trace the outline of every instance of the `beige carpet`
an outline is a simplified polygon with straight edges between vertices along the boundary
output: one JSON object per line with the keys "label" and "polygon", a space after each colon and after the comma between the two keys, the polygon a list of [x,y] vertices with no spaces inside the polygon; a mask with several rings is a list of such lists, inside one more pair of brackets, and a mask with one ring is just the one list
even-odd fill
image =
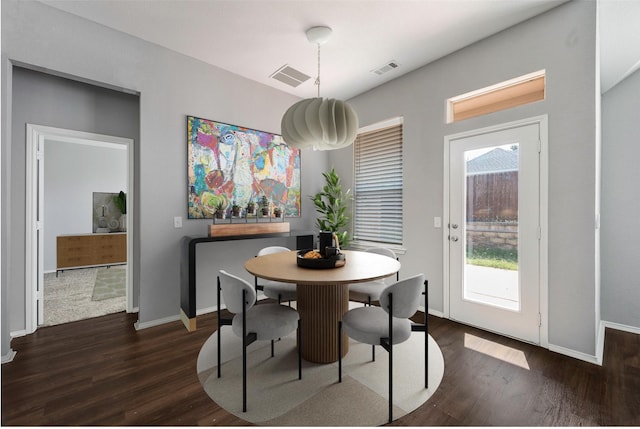
{"label": "beige carpet", "polygon": [[[247,413],[242,412],[241,344],[228,325],[222,328],[222,377],[218,380],[216,363],[217,341],[215,332],[204,344],[199,355],[197,365],[198,376],[207,394],[218,404],[229,412],[245,420],[259,425],[272,426],[374,426],[386,424],[388,416],[388,355],[381,347],[377,347],[376,362],[371,362],[371,346],[351,341],[349,352],[343,359],[343,383],[337,383],[338,375],[337,363],[321,365],[303,361],[303,380],[297,380],[297,355],[295,347],[295,336],[289,336],[276,343],[276,356],[271,359],[269,342],[257,342],[249,346],[248,371]],[[444,368],[443,356],[436,342],[429,336],[429,389],[424,389],[424,333],[414,332],[409,340],[394,347],[394,419],[399,418],[420,406],[436,391],[442,379]]]}
{"label": "beige carpet", "polygon": [[94,287],[99,271],[106,270],[117,270],[124,273],[127,266],[114,266],[110,268],[92,268],[69,270],[59,273],[57,278],[55,273],[44,273],[44,326],[54,325],[125,311],[126,307],[125,295],[97,301],[92,300]]}

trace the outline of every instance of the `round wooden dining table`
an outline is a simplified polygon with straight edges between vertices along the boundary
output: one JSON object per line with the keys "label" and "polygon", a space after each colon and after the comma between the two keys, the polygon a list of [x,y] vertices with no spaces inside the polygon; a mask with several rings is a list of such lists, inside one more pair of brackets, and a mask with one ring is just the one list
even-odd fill
{"label": "round wooden dining table", "polygon": [[[342,267],[323,269],[302,268],[297,265],[297,251],[283,252],[256,257],[245,262],[245,268],[249,273],[264,279],[297,284],[297,309],[301,317],[302,340],[302,355],[305,360],[318,363],[330,363],[338,360],[338,322],[348,310],[349,304],[348,284],[366,282],[391,276],[400,270],[400,262],[392,258],[369,252],[343,250],[346,262]],[[342,339],[343,356],[348,350],[348,339],[343,332]]]}

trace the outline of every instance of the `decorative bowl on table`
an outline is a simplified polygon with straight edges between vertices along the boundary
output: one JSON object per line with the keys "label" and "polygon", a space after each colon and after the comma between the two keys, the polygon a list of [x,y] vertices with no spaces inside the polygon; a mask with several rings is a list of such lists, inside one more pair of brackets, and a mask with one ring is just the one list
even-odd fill
{"label": "decorative bowl on table", "polygon": [[316,250],[310,249],[299,250],[297,254],[297,264],[299,267],[315,269],[325,269],[341,267],[345,265],[346,261],[345,255],[342,253],[338,253],[329,257],[324,257]]}

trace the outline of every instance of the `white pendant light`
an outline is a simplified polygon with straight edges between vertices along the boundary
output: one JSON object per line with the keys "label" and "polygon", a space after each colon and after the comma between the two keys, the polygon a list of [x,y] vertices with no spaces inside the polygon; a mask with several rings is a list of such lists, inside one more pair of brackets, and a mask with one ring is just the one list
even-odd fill
{"label": "white pendant light", "polygon": [[311,27],[306,33],[308,40],[318,45],[318,76],[315,83],[318,87],[318,97],[303,100],[292,105],[285,113],[281,122],[281,130],[284,141],[290,146],[297,148],[312,148],[316,150],[331,150],[346,147],[353,143],[357,134],[358,126],[358,118],[353,108],[347,103],[341,100],[331,99],[324,99],[320,97],[320,46],[327,41],[332,31],[329,27]]}

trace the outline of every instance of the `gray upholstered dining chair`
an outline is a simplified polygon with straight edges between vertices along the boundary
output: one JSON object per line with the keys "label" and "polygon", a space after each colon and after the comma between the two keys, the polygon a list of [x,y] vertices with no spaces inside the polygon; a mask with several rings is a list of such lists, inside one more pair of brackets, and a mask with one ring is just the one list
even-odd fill
{"label": "gray upholstered dining chair", "polygon": [[302,379],[301,362],[301,352],[302,342],[299,313],[294,309],[280,304],[266,304],[255,306],[256,300],[255,290],[250,283],[221,269],[217,278],[217,303],[221,302],[221,293],[228,311],[234,314],[233,318],[222,318],[220,309],[217,313],[218,328],[217,333],[217,377],[221,378],[221,328],[225,325],[231,325],[233,333],[242,339],[243,412],[246,412],[246,384],[247,346],[255,341],[271,340],[271,356],[274,357],[274,340],[285,336],[298,329],[298,379]]}
{"label": "gray upholstered dining chair", "polygon": [[[425,355],[425,389],[428,388],[428,335],[427,312],[428,305],[427,294],[428,283],[422,274],[417,275],[397,282],[385,288],[380,295],[380,307],[374,306],[359,307],[348,311],[338,323],[339,377],[339,382],[342,382],[342,331],[351,338],[362,343],[382,346],[389,354],[389,417],[388,421],[392,422],[393,380],[393,346],[409,339],[412,331],[425,331],[424,351]],[[409,320],[417,311],[421,294],[425,295],[425,309],[424,324],[415,324]]]}
{"label": "gray upholstered dining chair", "polygon": [[[351,284],[349,286],[349,300],[354,301],[363,302],[369,305],[374,301],[378,301],[382,290],[390,284],[387,279],[378,279],[380,280]],[[380,247],[376,247],[365,250],[367,252],[374,253],[389,257],[397,260],[398,259],[396,255],[391,249]],[[399,281],[399,271],[396,275],[396,281]]]}
{"label": "gray upholstered dining chair", "polygon": [[[277,300],[278,304],[284,301],[293,301],[297,299],[297,295],[296,284],[260,279],[255,276],[255,291],[262,290],[266,297]],[[282,246],[270,246],[261,249],[256,256],[260,256],[282,252],[290,252],[289,248]]]}

